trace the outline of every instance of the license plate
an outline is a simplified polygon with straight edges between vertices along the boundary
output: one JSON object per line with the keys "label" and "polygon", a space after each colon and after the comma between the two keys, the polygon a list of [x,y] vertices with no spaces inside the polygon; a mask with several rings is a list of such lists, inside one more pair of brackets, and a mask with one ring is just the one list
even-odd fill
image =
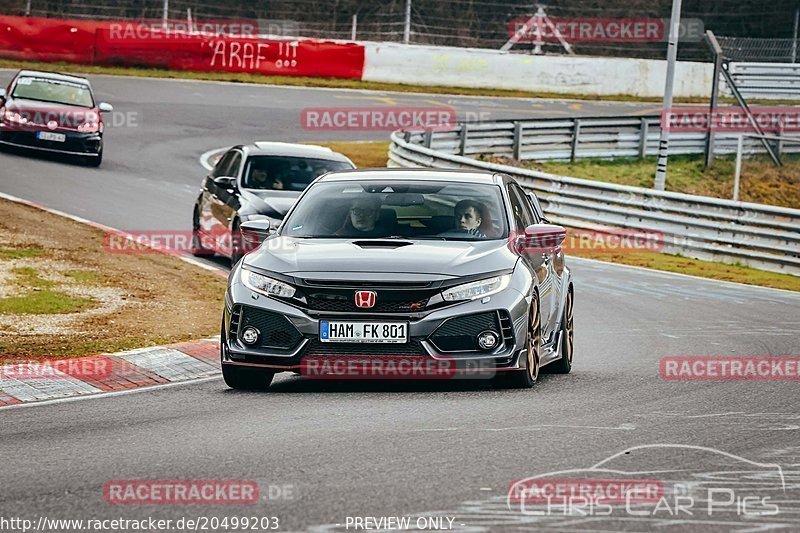
{"label": "license plate", "polygon": [[41,132],[37,132],[37,139],[41,140],[59,142],[65,142],[66,138],[65,134],[49,132],[43,132],[39,131]]}
{"label": "license plate", "polygon": [[320,321],[320,342],[372,343],[405,343],[408,339],[408,324],[403,322],[360,322],[338,321]]}

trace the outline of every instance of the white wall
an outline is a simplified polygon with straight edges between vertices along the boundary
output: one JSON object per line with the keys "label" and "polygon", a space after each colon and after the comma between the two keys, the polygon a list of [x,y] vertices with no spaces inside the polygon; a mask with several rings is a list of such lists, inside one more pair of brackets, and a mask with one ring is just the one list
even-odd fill
{"label": "white wall", "polygon": [[[392,43],[363,43],[366,48],[363,80],[414,84],[526,90],[573,94],[614,95],[620,94],[638,96],[658,97],[663,95],[665,81],[666,61],[637,59],[564,56],[535,56],[528,54],[510,53],[491,50],[407,45]],[[677,65],[675,84],[675,96],[710,96],[713,71],[711,63],[682,62]]]}

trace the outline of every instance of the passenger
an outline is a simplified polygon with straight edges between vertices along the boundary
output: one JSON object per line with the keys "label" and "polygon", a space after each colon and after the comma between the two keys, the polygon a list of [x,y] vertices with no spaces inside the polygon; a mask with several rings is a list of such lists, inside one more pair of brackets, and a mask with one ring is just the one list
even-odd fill
{"label": "passenger", "polygon": [[454,209],[454,219],[456,229],[474,236],[481,238],[487,238],[485,230],[490,224],[487,207],[480,202],[467,199],[457,203]]}
{"label": "passenger", "polygon": [[346,219],[343,225],[336,233],[335,235],[351,237],[374,237],[385,236],[385,228],[380,227],[379,223],[381,204],[381,198],[375,195],[366,195],[358,198],[353,201],[350,208],[347,213]]}

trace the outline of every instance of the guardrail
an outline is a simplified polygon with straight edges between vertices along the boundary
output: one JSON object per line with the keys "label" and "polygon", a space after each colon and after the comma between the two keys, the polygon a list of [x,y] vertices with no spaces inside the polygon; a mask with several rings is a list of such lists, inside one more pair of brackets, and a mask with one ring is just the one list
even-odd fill
{"label": "guardrail", "polygon": [[800,65],[793,63],[734,62],[730,62],[729,67],[729,72],[741,94],[747,99],[753,98],[772,99],[795,99],[800,98]]}
{"label": "guardrail", "polygon": [[[662,234],[663,251],[695,258],[741,264],[760,269],[800,275],[800,210],[646,189],[562,176],[477,160],[466,156],[481,153],[508,154],[514,144],[504,135],[493,136],[493,133],[508,131],[509,123],[459,125],[448,131],[394,132],[391,136],[388,166],[411,167],[483,169],[511,174],[525,187],[536,192],[551,220],[570,227],[613,233],[613,228],[642,229]],[[481,131],[480,143],[469,144],[459,140],[470,132]],[[483,153],[478,146],[488,147]]]}
{"label": "guardrail", "polygon": [[[657,156],[660,133],[660,115],[647,115],[636,117],[590,117],[463,123],[450,130],[431,131],[423,136],[422,145],[428,148],[464,156],[473,156],[481,154],[510,156],[518,160],[554,160],[573,161],[580,158],[621,157]],[[707,138],[706,132],[671,132],[670,137],[670,153],[674,155],[705,153]],[[737,150],[738,132],[717,132],[714,136],[714,154],[735,154]],[[744,149],[749,152],[764,152],[764,148],[757,139],[745,139]],[[800,152],[800,145],[779,147],[783,153]]]}

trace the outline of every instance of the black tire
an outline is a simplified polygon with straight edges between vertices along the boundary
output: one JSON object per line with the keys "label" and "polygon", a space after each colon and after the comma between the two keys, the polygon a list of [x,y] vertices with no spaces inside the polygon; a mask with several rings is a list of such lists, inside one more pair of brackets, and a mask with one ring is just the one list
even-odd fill
{"label": "black tire", "polygon": [[231,388],[239,390],[266,390],[270,385],[274,376],[274,373],[260,368],[222,364],[222,372],[225,383]]}
{"label": "black tire", "polygon": [[562,318],[561,331],[561,341],[560,350],[562,355],[560,359],[544,367],[547,372],[557,374],[567,374],[571,371],[574,354],[574,298],[571,286],[567,294],[567,298],[565,302],[564,311]]}
{"label": "black tire", "polygon": [[192,255],[200,257],[208,257],[214,255],[214,252],[202,246],[201,240],[199,236],[200,227],[199,218],[199,213],[196,205],[193,211],[193,220],[192,225],[193,229],[191,247],[191,251]]}
{"label": "black tire", "polygon": [[542,338],[540,308],[537,294],[534,299],[529,312],[528,329],[526,340],[527,350],[526,349],[527,362],[525,370],[509,371],[501,373],[497,378],[502,388],[521,388],[528,389],[533,387],[537,381],[540,369]]}

